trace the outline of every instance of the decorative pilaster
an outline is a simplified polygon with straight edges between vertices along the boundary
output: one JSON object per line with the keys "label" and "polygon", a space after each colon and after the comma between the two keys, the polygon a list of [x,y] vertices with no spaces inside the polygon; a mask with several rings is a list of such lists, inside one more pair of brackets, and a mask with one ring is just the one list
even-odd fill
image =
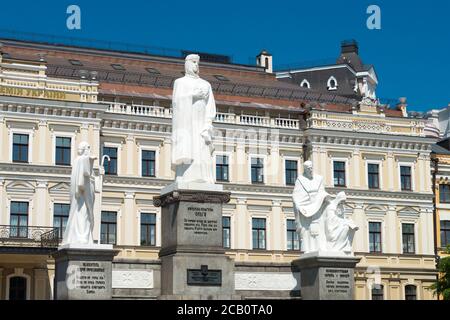
{"label": "decorative pilaster", "polygon": [[47,198],[47,193],[48,181],[42,180],[38,180],[36,188],[36,210],[34,215],[33,224],[39,226],[45,226],[50,225],[49,216],[47,213],[49,212],[48,207],[49,202]]}
{"label": "decorative pilaster", "polygon": [[122,237],[120,238],[124,240],[123,245],[138,245],[139,242],[137,238],[138,234],[136,227],[137,227],[137,222],[135,211],[135,193],[131,191],[125,191],[124,206],[125,207],[124,212],[122,219],[123,222],[121,230]]}
{"label": "decorative pilaster", "polygon": [[126,165],[126,175],[130,175],[130,176],[134,174],[134,161],[136,151],[135,144],[134,136],[130,135],[128,135],[126,139],[126,156],[127,160]]}
{"label": "decorative pilaster", "polygon": [[281,200],[277,199],[272,200],[272,213],[271,211],[272,217],[271,242],[270,246],[272,250],[283,250],[284,246],[283,245],[285,241],[282,240],[282,235],[284,234],[283,229],[283,221],[284,221],[283,217],[281,204]]}
{"label": "decorative pilaster", "polygon": [[247,198],[236,198],[236,217],[234,227],[237,232],[235,233],[236,243],[236,249],[251,249],[250,240],[248,236],[249,232],[247,229],[250,227],[247,217]]}

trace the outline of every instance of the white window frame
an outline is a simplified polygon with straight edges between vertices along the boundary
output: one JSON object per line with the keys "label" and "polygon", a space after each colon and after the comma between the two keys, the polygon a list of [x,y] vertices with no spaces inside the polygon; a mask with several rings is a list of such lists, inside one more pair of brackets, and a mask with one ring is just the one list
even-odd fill
{"label": "white window frame", "polygon": [[309,81],[307,79],[303,79],[300,84],[300,87],[305,88],[304,86],[304,84],[307,84],[307,88],[306,86],[307,89],[311,89],[311,87]]}
{"label": "white window frame", "polygon": [[[418,238],[418,222],[417,220],[405,219],[400,219],[399,224],[400,222],[400,233],[399,231],[401,243],[400,244],[400,251],[402,254],[406,254],[410,255],[419,253],[418,252],[418,243],[419,245]],[[413,224],[414,226],[414,242],[415,240],[414,247],[414,252],[412,253],[405,253],[403,250],[403,224]]]}
{"label": "white window frame", "polygon": [[75,151],[75,140],[76,136],[75,133],[59,132],[53,132],[52,135],[52,164],[56,166],[56,138],[58,137],[67,138],[71,138],[71,153],[70,166],[72,166],[76,154]]}
{"label": "white window frame", "polygon": [[[415,172],[415,168],[414,163],[410,162],[398,162],[397,166],[398,178],[398,187],[399,191],[407,191],[414,192],[415,190],[415,178],[414,180]],[[403,166],[407,166],[411,168],[411,190],[402,190],[401,187],[401,167]]]}
{"label": "white window frame", "polygon": [[[159,176],[159,168],[158,170],[159,162],[159,158],[160,148],[155,146],[139,145],[139,156],[138,163],[139,177],[148,178],[158,178]],[[148,176],[143,176],[142,173],[142,151],[154,151],[155,153],[155,175],[154,177]]]}
{"label": "white window frame", "polygon": [[[213,153],[213,157],[214,175],[214,181],[219,182],[232,182],[231,176],[232,170],[231,160],[233,155],[232,152],[226,151],[219,151]],[[217,181],[216,172],[216,167],[217,163],[216,158],[217,155],[227,156],[228,158],[228,177],[229,177],[228,181]]]}
{"label": "white window frame", "polygon": [[[338,84],[337,80],[334,76],[330,76],[328,80],[327,81],[327,90],[332,91],[333,91],[337,90],[339,85]],[[331,85],[331,81],[334,81],[335,82],[335,86],[332,87]]]}
{"label": "white window frame", "polygon": [[408,282],[410,281],[406,282],[402,285],[403,291],[403,300],[406,300],[406,286],[411,285],[415,286],[416,288],[416,300],[421,300],[420,292],[419,288],[420,288],[419,284],[413,283],[415,282]]}
{"label": "white window frame", "polygon": [[[385,224],[384,219],[371,218],[369,219],[368,219],[366,223],[366,227],[367,233],[366,232],[367,242],[367,249],[366,249],[368,254],[382,254],[386,252],[385,243],[386,243],[385,238],[386,231],[385,230]],[[381,252],[371,252],[370,249],[370,232],[369,223],[372,222],[381,223]]]}
{"label": "white window frame", "polygon": [[103,151],[103,147],[116,148],[117,148],[117,174],[115,175],[119,176],[121,173],[121,164],[120,166],[121,160],[121,155],[120,157],[121,152],[122,144],[118,143],[107,142],[103,142],[102,147],[100,151],[101,156],[100,161],[100,166],[101,164],[101,159],[104,155]]}
{"label": "white window frame", "polygon": [[[301,158],[299,157],[287,156],[283,156],[282,159],[283,165],[282,163],[283,177],[283,185],[287,186],[286,181],[286,160],[298,161],[297,162],[297,178],[300,174],[300,168]],[[294,184],[295,186],[295,183]]]}
{"label": "white window frame", "polygon": [[[286,215],[284,221],[284,242],[285,244],[284,249],[289,252],[295,250],[289,250],[287,247],[287,221],[290,220],[294,220],[296,223],[295,216],[291,215]],[[300,240],[300,234],[299,236],[299,242]],[[300,247],[301,245],[301,241],[300,243]],[[301,247],[299,249],[300,251],[301,249]]]}
{"label": "white window frame", "polygon": [[[349,178],[348,165],[349,160],[348,158],[338,157],[332,157],[331,160],[331,173],[330,178],[331,176],[331,181],[330,185],[333,187],[348,188],[350,184]],[[335,161],[340,162],[345,162],[345,185],[344,187],[340,186],[335,186],[334,183],[334,163]]]}
{"label": "white window frame", "polygon": [[159,247],[161,244],[160,233],[158,232],[160,223],[159,214],[154,208],[141,208],[137,210],[138,216],[137,218],[138,222],[138,237],[137,242],[139,247],[142,247],[140,243],[141,237],[141,214],[143,213],[154,214],[155,216],[155,246],[153,247]]}
{"label": "white window frame", "polygon": [[6,276],[6,286],[5,299],[8,300],[10,299],[9,295],[10,285],[10,278],[15,277],[22,277],[26,279],[26,300],[30,300],[31,298],[31,276],[23,272],[23,268],[14,268],[14,273],[10,274]]}
{"label": "white window frame", "polygon": [[33,147],[32,149],[34,138],[34,130],[30,129],[21,129],[11,128],[9,132],[10,132],[9,147],[9,158],[11,163],[13,163],[13,135],[16,134],[27,134],[29,139],[28,146],[28,164],[32,164],[33,162],[32,156],[33,152]]}
{"label": "white window frame", "polygon": [[251,169],[251,162],[253,158],[262,158],[263,160],[263,183],[261,184],[266,184],[267,182],[267,155],[261,154],[249,154],[248,157],[249,161],[248,162],[248,167],[249,183],[252,184],[253,184],[252,180]]}
{"label": "white window frame", "polygon": [[11,225],[11,203],[14,202],[27,202],[28,204],[28,227],[33,226],[33,217],[32,213],[33,209],[33,200],[32,198],[28,198],[14,197],[15,198],[8,199],[7,208],[7,225]]}
{"label": "white window frame", "polygon": [[[223,248],[226,250],[230,250],[234,249],[233,236],[234,229],[233,226],[232,228],[234,219],[232,214],[230,213],[224,213],[223,212],[222,217],[228,217],[230,220],[230,228],[229,226],[230,232],[230,247],[228,248]],[[223,238],[223,223],[222,225],[222,240]]]}
{"label": "white window frame", "polygon": [[[384,163],[380,160],[366,160],[365,167],[366,175],[366,188],[370,190],[383,190],[382,172],[383,168],[382,163]],[[368,165],[370,164],[378,164],[379,168],[379,187],[378,189],[370,188],[369,187]]]}
{"label": "white window frame", "polygon": [[115,212],[116,214],[116,244],[112,245],[115,246],[122,245],[121,229],[122,227],[122,210],[120,206],[116,206],[110,205],[109,206],[105,206],[101,208],[100,212],[99,219],[100,220],[98,224],[99,235],[98,242],[99,244],[103,244],[101,241],[101,223],[102,211],[106,211]]}
{"label": "white window frame", "polygon": [[[250,245],[249,243],[250,250],[270,251],[271,250],[270,241],[269,242],[270,236],[270,223],[269,225],[270,220],[268,215],[264,213],[260,213],[252,212],[249,216],[249,223]],[[265,240],[266,248],[264,249],[254,249],[253,246],[253,226],[252,222],[253,218],[261,218],[265,219],[266,224],[265,225]]]}

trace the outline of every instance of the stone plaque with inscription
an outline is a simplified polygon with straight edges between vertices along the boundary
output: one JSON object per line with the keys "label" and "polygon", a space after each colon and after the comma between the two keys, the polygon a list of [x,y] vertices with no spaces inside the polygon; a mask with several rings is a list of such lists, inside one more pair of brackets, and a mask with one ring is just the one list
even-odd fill
{"label": "stone plaque with inscription", "polygon": [[54,297],[58,300],[106,300],[112,298],[112,263],[113,257],[117,254],[117,250],[107,249],[88,249],[64,248],[59,250],[53,255],[55,259],[55,276]]}
{"label": "stone plaque with inscription", "polygon": [[350,300],[354,299],[354,269],[360,258],[352,256],[318,256],[306,254],[302,257],[292,262],[294,266],[300,269],[300,280],[301,297],[305,300]]}

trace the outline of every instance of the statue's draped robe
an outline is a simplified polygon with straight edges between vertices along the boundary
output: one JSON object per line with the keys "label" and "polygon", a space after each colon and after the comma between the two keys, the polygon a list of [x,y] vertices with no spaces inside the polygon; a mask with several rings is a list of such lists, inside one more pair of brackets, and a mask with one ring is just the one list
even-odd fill
{"label": "statue's draped robe", "polygon": [[[322,213],[325,207],[324,204],[325,199],[330,196],[325,190],[322,177],[318,175],[313,175],[313,179],[309,179],[303,176],[299,176],[296,181],[295,187],[293,193],[294,211],[297,225],[300,230],[302,251],[307,252],[326,249],[326,240],[325,236],[321,230],[323,230],[323,224]],[[305,212],[303,213],[299,210],[301,209]]]}
{"label": "statue's draped robe", "polygon": [[93,233],[92,235],[94,219],[93,210],[95,197],[94,180],[91,178],[93,165],[93,161],[88,155],[82,155],[75,159],[72,169],[70,191],[71,204],[69,216],[65,232],[63,238],[63,244],[93,244]]}
{"label": "statue's draped robe", "polygon": [[356,230],[356,225],[349,219],[345,219],[342,205],[342,201],[337,198],[332,201],[328,207],[326,214],[325,225],[326,235],[328,243],[328,249],[333,251],[352,252],[352,247],[353,237]]}
{"label": "statue's draped robe", "polygon": [[[173,110],[172,115],[172,166],[176,172],[176,180],[186,182],[215,183],[212,158],[212,145],[207,145],[205,140],[202,134],[208,134],[212,139],[212,123],[216,115],[216,108],[211,86],[208,82],[200,78],[188,76],[175,80],[172,103]],[[206,92],[206,96],[201,96],[200,91]]]}

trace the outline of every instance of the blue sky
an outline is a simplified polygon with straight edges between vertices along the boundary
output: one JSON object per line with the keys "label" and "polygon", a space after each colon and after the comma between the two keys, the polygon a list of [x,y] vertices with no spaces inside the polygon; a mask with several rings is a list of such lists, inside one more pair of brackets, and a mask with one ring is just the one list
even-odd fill
{"label": "blue sky", "polygon": [[[232,55],[234,62],[249,63],[263,47],[272,53],[276,65],[323,59],[336,58],[339,53],[341,39],[355,39],[359,42],[361,55],[365,63],[374,64],[379,78],[378,97],[394,99],[403,96],[408,98],[409,110],[422,111],[446,106],[450,101],[450,24],[448,20],[450,13],[450,0],[410,1],[405,0],[373,1],[358,0],[320,1],[272,1],[263,0],[181,1],[176,0],[166,1],[96,1],[66,0],[42,1],[8,1],[3,3],[0,15],[0,29],[123,42],[170,48],[177,48]],[[68,30],[66,26],[66,9],[71,3],[81,7],[81,30]],[[381,7],[381,30],[369,30],[366,26],[367,15],[366,10],[371,3]]]}

